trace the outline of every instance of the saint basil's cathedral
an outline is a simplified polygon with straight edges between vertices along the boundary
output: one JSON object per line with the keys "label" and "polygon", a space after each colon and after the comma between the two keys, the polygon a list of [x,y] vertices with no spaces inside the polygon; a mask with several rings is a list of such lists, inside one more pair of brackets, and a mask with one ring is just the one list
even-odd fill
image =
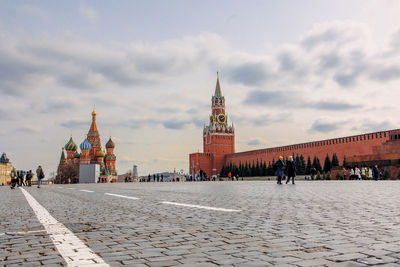
{"label": "saint basil's cathedral", "polygon": [[[66,145],[62,149],[59,165],[57,169],[56,183],[79,183],[79,169],[81,164],[98,164],[100,168],[100,182],[115,182],[117,178],[117,174],[115,166],[116,161],[116,157],[114,153],[115,144],[110,137],[105,146],[106,152],[102,149],[100,137],[96,122],[96,113],[95,108],[92,113],[92,122],[89,130],[87,136],[79,146],[81,153],[78,152],[78,147],[73,140],[72,135]],[[66,156],[64,155],[66,150]]]}

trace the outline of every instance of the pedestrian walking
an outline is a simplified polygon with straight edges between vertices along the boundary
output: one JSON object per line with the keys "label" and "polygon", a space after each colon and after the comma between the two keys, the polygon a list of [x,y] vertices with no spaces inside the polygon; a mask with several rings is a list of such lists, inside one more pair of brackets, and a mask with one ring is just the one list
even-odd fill
{"label": "pedestrian walking", "polygon": [[277,184],[282,184],[282,178],[284,175],[285,165],[283,160],[283,156],[279,156],[279,160],[274,164],[275,172],[276,177],[277,175]]}
{"label": "pedestrian walking", "polygon": [[37,181],[38,187],[39,189],[42,182],[42,179],[45,177],[44,172],[41,166],[39,165],[36,171],[37,177]]}
{"label": "pedestrian walking", "polygon": [[361,172],[359,168],[357,166],[355,169],[355,174],[358,180],[361,180]]}
{"label": "pedestrian walking", "polygon": [[378,167],[378,165],[375,165],[372,172],[373,172],[373,177],[376,182],[379,178],[380,172],[380,171]]}
{"label": "pedestrian walking", "polygon": [[343,168],[343,179],[346,180],[347,172],[346,168],[344,166]]}
{"label": "pedestrian walking", "polygon": [[372,180],[373,178],[373,172],[372,168],[369,168],[368,175],[369,175],[369,179]]}
{"label": "pedestrian walking", "polygon": [[17,172],[14,167],[13,167],[10,173],[11,183],[10,189],[11,187],[11,189],[15,189],[15,187],[17,183],[18,176]]}
{"label": "pedestrian walking", "polygon": [[25,180],[25,184],[30,187],[31,187],[31,180],[33,176],[32,171],[33,170],[29,170],[26,175]]}
{"label": "pedestrian walking", "polygon": [[365,180],[366,176],[366,168],[362,167],[361,170],[361,179],[364,180]]}
{"label": "pedestrian walking", "polygon": [[18,173],[18,186],[22,186],[25,185],[24,182],[24,173],[25,175],[24,171],[20,170]]}
{"label": "pedestrian walking", "polygon": [[316,168],[312,167],[310,170],[311,178],[311,180],[314,180],[315,178],[315,174],[316,176],[317,172]]}
{"label": "pedestrian walking", "polygon": [[292,179],[292,184],[295,184],[296,169],[296,167],[292,156],[289,156],[288,160],[286,164],[288,177],[287,176],[286,184],[288,184],[290,180],[291,177]]}
{"label": "pedestrian walking", "polygon": [[353,168],[351,168],[350,173],[350,179],[355,179],[355,172]]}

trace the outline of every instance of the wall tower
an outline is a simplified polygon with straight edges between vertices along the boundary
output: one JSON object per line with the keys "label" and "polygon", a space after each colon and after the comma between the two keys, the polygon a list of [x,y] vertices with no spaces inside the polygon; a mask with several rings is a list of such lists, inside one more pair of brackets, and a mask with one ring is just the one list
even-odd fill
{"label": "wall tower", "polygon": [[211,114],[209,117],[209,123],[203,128],[203,153],[194,153],[190,155],[190,171],[193,175],[200,171],[206,172],[208,178],[209,177],[219,174],[225,161],[225,156],[235,152],[235,132],[233,124],[229,126],[225,105],[225,98],[222,93],[218,72],[215,92],[211,99]]}

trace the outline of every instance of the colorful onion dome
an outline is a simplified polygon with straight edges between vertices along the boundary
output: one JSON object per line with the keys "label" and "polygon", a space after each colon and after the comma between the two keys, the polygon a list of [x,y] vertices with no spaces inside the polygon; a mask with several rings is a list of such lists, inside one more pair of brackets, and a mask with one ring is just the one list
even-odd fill
{"label": "colorful onion dome", "polygon": [[91,149],[91,145],[88,141],[86,137],[85,139],[80,145],[80,149],[83,150],[89,150]]}
{"label": "colorful onion dome", "polygon": [[96,153],[96,157],[105,157],[106,153],[104,151],[100,150]]}
{"label": "colorful onion dome", "polygon": [[73,153],[73,158],[80,158],[80,155],[76,150],[74,154]]}
{"label": "colorful onion dome", "polygon": [[115,144],[112,140],[110,135],[110,138],[108,142],[106,144],[106,148],[115,148]]}
{"label": "colorful onion dome", "polygon": [[92,116],[96,116],[97,114],[95,110],[95,109],[94,107],[92,114]]}
{"label": "colorful onion dome", "polygon": [[70,138],[70,139],[66,145],[65,146],[65,150],[68,151],[76,151],[78,147],[75,143],[72,138],[72,134]]}

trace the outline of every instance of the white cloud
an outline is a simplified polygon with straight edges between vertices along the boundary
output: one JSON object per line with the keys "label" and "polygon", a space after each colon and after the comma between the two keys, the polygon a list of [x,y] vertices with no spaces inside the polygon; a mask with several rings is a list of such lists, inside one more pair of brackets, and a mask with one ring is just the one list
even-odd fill
{"label": "white cloud", "polygon": [[82,17],[92,22],[96,21],[97,17],[98,19],[98,14],[94,8],[86,6],[80,6],[79,8],[79,12]]}
{"label": "white cloud", "polygon": [[[396,125],[399,121],[391,121],[380,124],[381,119],[399,112],[395,110],[384,110],[385,106],[397,107],[400,94],[397,89],[400,84],[400,72],[399,55],[393,52],[397,41],[396,35],[383,47],[377,45],[365,25],[351,22],[333,22],[315,26],[296,43],[280,45],[271,54],[251,54],[232,48],[226,40],[217,34],[204,33],[197,35],[156,42],[131,41],[126,43],[113,41],[96,43],[86,39],[67,36],[38,37],[4,32],[0,35],[0,107],[0,118],[11,141],[22,136],[23,132],[40,133],[49,146],[42,149],[43,153],[53,154],[56,159],[48,162],[48,168],[54,169],[58,161],[59,150],[71,128],[76,135],[76,142],[81,141],[90,124],[90,113],[94,103],[98,112],[98,124],[102,140],[106,140],[110,131],[116,140],[129,140],[129,146],[124,146],[124,141],[119,142],[116,151],[120,166],[128,166],[133,162],[143,162],[141,169],[144,173],[171,167],[187,168],[187,154],[201,148],[201,127],[207,120],[210,109],[210,98],[215,86],[215,71],[220,70],[221,85],[226,98],[228,116],[236,125],[238,150],[288,143],[296,143],[333,135]],[[159,157],[154,165],[154,152],[162,154],[175,153],[169,158]],[[11,110],[17,110],[12,120],[7,119]],[[23,125],[41,125],[37,129]],[[363,122],[369,116],[372,120],[368,123]]]}
{"label": "white cloud", "polygon": [[48,17],[48,13],[42,8],[38,6],[31,4],[26,4],[28,3],[24,4],[19,6],[17,6],[17,12],[24,16],[31,16],[43,19]]}

